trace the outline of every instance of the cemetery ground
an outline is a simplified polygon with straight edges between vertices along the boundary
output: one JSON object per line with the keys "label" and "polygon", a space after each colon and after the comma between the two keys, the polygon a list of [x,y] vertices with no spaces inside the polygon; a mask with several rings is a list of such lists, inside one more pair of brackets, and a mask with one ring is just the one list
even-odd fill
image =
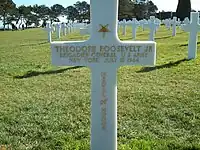
{"label": "cemetery ground", "polygon": [[[51,56],[50,45],[47,41],[47,33],[40,29],[31,29],[23,31],[10,31],[0,32],[0,145],[10,146],[15,150],[50,150],[90,150],[90,114],[91,90],[90,70],[85,67],[56,67],[51,65]],[[156,35],[157,49],[157,63],[156,67],[121,67],[118,71],[118,150],[200,150],[200,52],[195,60],[186,61],[187,53],[188,33],[185,33],[179,29],[176,37],[172,37],[170,31],[161,26]],[[80,36],[77,32],[61,38],[60,40],[81,40],[88,39],[89,36]],[[148,30],[143,32],[140,28],[137,33],[137,40],[148,40]],[[132,40],[131,29],[129,28],[126,37],[119,34],[121,40]],[[54,32],[52,40],[57,40]],[[198,44],[198,52],[200,49],[200,41]]]}

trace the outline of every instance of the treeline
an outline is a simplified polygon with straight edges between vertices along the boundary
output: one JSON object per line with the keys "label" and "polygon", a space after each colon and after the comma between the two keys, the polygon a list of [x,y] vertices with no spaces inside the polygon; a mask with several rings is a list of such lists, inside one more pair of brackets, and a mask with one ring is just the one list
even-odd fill
{"label": "treeline", "polygon": [[[38,26],[41,20],[45,23],[48,19],[52,22],[57,22],[59,21],[58,17],[61,16],[66,16],[66,19],[70,22],[78,21],[79,23],[88,22],[90,21],[90,6],[87,2],[83,1],[77,1],[74,5],[66,7],[63,6],[59,4],[56,4],[50,7],[48,7],[45,5],[39,5],[27,6],[21,5],[23,6],[16,7],[16,4],[11,0],[1,0],[0,3],[0,19],[3,20],[4,25],[4,29],[6,24],[10,24],[14,21],[18,22],[22,17],[25,21],[26,25],[27,28],[29,25],[35,24],[35,26]],[[120,0],[119,3],[119,20],[126,19],[133,19],[131,18],[135,17],[138,19],[149,18],[150,15],[155,15],[157,10],[158,10],[157,6],[151,1],[147,0]]]}

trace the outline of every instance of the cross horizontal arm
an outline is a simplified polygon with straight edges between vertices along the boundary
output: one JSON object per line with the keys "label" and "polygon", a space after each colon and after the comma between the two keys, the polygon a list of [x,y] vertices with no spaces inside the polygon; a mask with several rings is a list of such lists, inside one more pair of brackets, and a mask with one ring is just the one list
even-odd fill
{"label": "cross horizontal arm", "polygon": [[126,65],[155,65],[156,53],[156,44],[153,42],[136,42],[130,41],[122,42],[118,42],[111,44],[96,44],[86,41],[87,42],[78,41],[76,42],[71,41],[67,42],[56,42],[51,44],[52,54],[52,61],[54,65],[63,66],[86,66],[90,67],[103,66],[113,66],[117,68],[118,67]]}

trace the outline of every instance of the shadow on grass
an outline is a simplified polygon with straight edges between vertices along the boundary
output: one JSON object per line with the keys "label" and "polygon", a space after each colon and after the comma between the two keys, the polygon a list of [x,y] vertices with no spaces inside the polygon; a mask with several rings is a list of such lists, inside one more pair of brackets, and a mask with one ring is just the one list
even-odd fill
{"label": "shadow on grass", "polygon": [[146,33],[140,33],[142,34],[137,34],[137,36],[141,36],[148,35],[148,33],[144,34]]}
{"label": "shadow on grass", "polygon": [[[181,44],[180,47],[184,47],[188,46],[188,42],[187,44]],[[200,42],[197,42],[197,46],[198,44],[199,46]]]}
{"label": "shadow on grass", "polygon": [[182,34],[187,33],[182,31],[177,33],[175,34]]}
{"label": "shadow on grass", "polygon": [[189,60],[185,58],[180,60],[179,60],[175,62],[170,62],[166,64],[161,65],[153,67],[144,67],[140,70],[135,72],[138,73],[151,72],[152,71],[165,68],[170,68],[178,65],[182,63],[182,62],[189,61]]}
{"label": "shadow on grass", "polygon": [[46,41],[46,42],[35,43],[25,44],[19,45],[23,47],[24,46],[36,46],[45,44],[50,43]]}
{"label": "shadow on grass", "polygon": [[81,68],[85,66],[75,66],[77,67],[64,68],[66,69],[53,70],[42,72],[34,71],[30,71],[25,74],[21,76],[14,76],[14,79],[20,79],[29,78],[41,75],[45,75],[56,74],[63,73],[63,72],[71,70]]}
{"label": "shadow on grass", "polygon": [[159,37],[155,38],[155,40],[162,39],[172,38],[172,36],[165,36],[163,37]]}

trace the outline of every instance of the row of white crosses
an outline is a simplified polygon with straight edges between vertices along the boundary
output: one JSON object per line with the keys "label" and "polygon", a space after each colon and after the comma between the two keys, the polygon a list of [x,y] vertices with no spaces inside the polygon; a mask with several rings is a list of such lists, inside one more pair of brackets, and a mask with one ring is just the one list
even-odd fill
{"label": "row of white crosses", "polygon": [[198,34],[200,31],[200,24],[199,13],[197,12],[191,12],[191,21],[187,16],[182,23],[179,18],[177,21],[177,17],[173,17],[173,20],[169,19],[163,21],[163,22],[169,30],[170,29],[172,24],[172,35],[175,36],[176,34],[176,26],[180,26],[182,30],[183,30],[190,33],[189,37],[188,48],[188,59],[195,59],[197,56],[197,48]]}
{"label": "row of white crosses", "polygon": [[[142,26],[143,30],[148,27],[149,27],[151,31],[150,30],[150,35],[149,39],[150,41],[154,41],[154,35],[156,35],[152,33],[156,33],[156,32],[158,29],[161,23],[161,21],[153,16],[151,16],[149,21],[145,20],[146,19],[138,21],[137,20],[136,18],[131,19],[133,20],[131,21],[126,21],[124,18],[123,21],[118,23],[118,30],[119,32],[121,25],[122,27],[122,35],[124,35],[125,37],[126,33],[127,25],[132,26],[132,32],[133,38],[135,41],[136,37],[136,32],[138,27],[141,26]],[[83,35],[90,34],[91,30],[90,32],[91,28],[90,25],[87,26],[83,28],[80,28],[80,34]]]}
{"label": "row of white crosses", "polygon": [[145,30],[144,24],[148,24],[148,21],[145,19],[139,21],[140,25],[141,26],[143,31]]}
{"label": "row of white crosses", "polygon": [[91,8],[91,18],[92,22],[91,25],[91,35],[89,41],[67,41],[53,42],[51,43],[52,57],[52,64],[60,66],[86,66],[91,68],[91,76],[92,80],[91,85],[91,145],[91,150],[117,150],[117,71],[120,66],[126,66],[124,65],[134,66],[138,65],[151,66],[155,65],[156,59],[156,43],[152,41],[120,41],[117,34],[118,1],[119,0],[90,0]]}
{"label": "row of white crosses", "polygon": [[167,19],[163,20],[163,22],[168,30],[170,30],[172,26],[172,35],[172,36],[176,36],[176,30],[177,26],[180,26],[181,24],[181,22],[179,18],[177,20],[177,17],[173,17],[173,19],[169,18],[171,19]]}
{"label": "row of white crosses", "polygon": [[171,28],[171,17],[170,19],[166,19],[162,21],[163,23],[163,25],[164,23],[166,27],[169,31]]}
{"label": "row of white crosses", "polygon": [[54,25],[49,23],[47,23],[46,28],[43,30],[47,31],[48,35],[48,42],[51,42],[52,40],[51,36],[53,32],[56,32],[56,35],[59,40],[61,36],[61,31],[62,29],[62,34],[65,36],[73,31],[73,27],[70,23],[70,25],[66,25],[65,23],[62,24],[58,23]]}
{"label": "row of white crosses", "polygon": [[[119,26],[122,26],[122,35],[126,36],[124,35],[126,35],[126,31],[127,25],[131,25],[132,27],[132,33],[134,41],[136,38],[136,32],[138,27],[141,26],[142,26],[143,30],[146,28],[149,28],[150,30],[149,40],[152,41],[154,41],[155,34],[159,27],[160,27],[161,21],[158,19],[154,17],[156,16],[150,16],[150,20],[146,21],[148,20],[144,21],[146,20],[137,21],[136,17],[135,19],[134,17],[132,21],[127,21],[127,23],[125,19],[121,22],[118,23]],[[118,27],[118,31],[120,28],[121,27]]]}

